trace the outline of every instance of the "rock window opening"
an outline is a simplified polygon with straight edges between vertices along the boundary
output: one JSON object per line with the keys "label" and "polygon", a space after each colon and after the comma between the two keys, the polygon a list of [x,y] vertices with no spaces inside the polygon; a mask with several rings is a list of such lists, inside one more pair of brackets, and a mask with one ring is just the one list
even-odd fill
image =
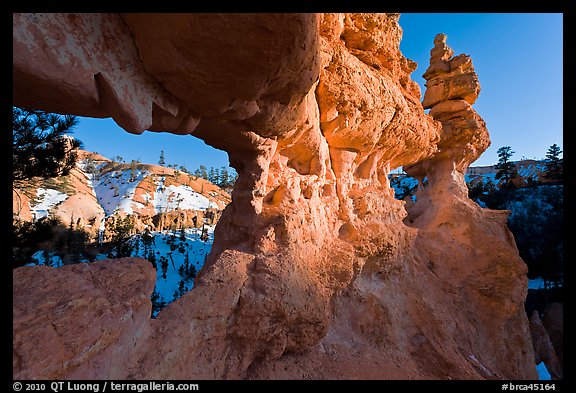
{"label": "rock window opening", "polygon": [[[148,260],[156,270],[155,288],[151,296],[153,319],[157,316],[160,310],[193,288],[195,278],[203,266],[212,248],[215,228],[226,206],[230,203],[232,190],[237,177],[236,172],[231,167],[218,165],[216,149],[204,145],[204,149],[214,150],[198,161],[203,164],[185,166],[167,149],[160,151],[160,159],[130,157],[134,150],[126,150],[108,157],[92,151],[89,143],[84,150],[79,150],[75,167],[66,175],[53,178],[35,178],[29,181],[13,183],[19,208],[15,210],[14,220],[23,238],[42,235],[46,238],[14,254],[14,267],[26,265],[59,267],[67,265],[128,257],[140,257]],[[168,135],[180,144],[195,137]],[[80,117],[79,133],[81,138],[83,121]],[[147,133],[150,140],[159,134]],[[175,159],[167,160],[174,163],[166,163],[164,156]],[[143,137],[124,134],[131,138]],[[111,120],[110,127],[117,127]],[[118,127],[117,133],[125,133]]]}

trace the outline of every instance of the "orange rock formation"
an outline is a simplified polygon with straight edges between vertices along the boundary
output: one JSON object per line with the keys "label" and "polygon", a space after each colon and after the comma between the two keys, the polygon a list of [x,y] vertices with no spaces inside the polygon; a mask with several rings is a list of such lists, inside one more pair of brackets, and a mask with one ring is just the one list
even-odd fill
{"label": "orange rock formation", "polygon": [[[526,270],[505,223],[506,213],[482,209],[467,198],[463,172],[490,144],[484,122],[471,107],[480,89],[469,56],[453,57],[442,34],[435,39],[424,106],[431,107],[431,117],[423,112],[418,85],[409,78],[416,65],[399,52],[401,34],[397,14],[81,14],[14,14],[14,102],[18,105],[95,117],[112,116],[127,132],[162,131],[193,135],[229,154],[230,162],[239,174],[231,200],[217,227],[213,249],[191,292],[164,309],[154,321],[143,316],[153,279],[144,267],[103,262],[80,268],[24,268],[15,270],[14,378],[266,378],[536,379],[533,350],[523,305],[526,293]],[[401,165],[429,185],[421,186],[416,203],[407,214],[403,201],[395,200],[388,181],[388,171]],[[98,318],[98,299],[127,312],[107,314],[109,326],[118,326],[119,336],[110,340],[98,324],[85,323]],[[56,340],[37,340],[50,334],[68,340],[55,368],[45,364],[41,354],[49,352]],[[46,303],[36,287],[25,284],[40,274],[58,301]],[[124,289],[110,274],[99,274],[105,268],[129,281],[149,280],[118,297]],[[57,284],[71,273],[92,278],[64,291]],[[60,319],[77,320],[86,328],[81,331],[55,328],[49,322]],[[77,299],[86,299],[86,308],[64,307]],[[122,354],[122,362],[103,362],[114,353]],[[38,318],[45,322],[32,329],[26,327]],[[103,295],[85,298],[94,290]]]}

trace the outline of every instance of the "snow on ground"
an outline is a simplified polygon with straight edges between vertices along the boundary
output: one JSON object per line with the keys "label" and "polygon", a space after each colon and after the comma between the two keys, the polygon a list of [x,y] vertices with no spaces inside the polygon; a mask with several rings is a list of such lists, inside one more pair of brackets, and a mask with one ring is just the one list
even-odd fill
{"label": "snow on ground", "polygon": [[52,252],[45,250],[40,250],[33,254],[32,259],[34,261],[25,266],[32,266],[41,265],[46,266],[59,267],[63,266],[62,260],[59,256]]}
{"label": "snow on ground", "polygon": [[496,173],[476,174],[470,174],[466,173],[465,176],[465,181],[467,184],[477,179],[481,179],[481,181],[485,184],[489,182],[491,182],[496,185],[498,184],[500,180],[495,179]]}
{"label": "snow on ground", "polygon": [[418,186],[418,180],[414,178],[406,176],[401,179],[399,183],[399,186],[406,186],[411,189],[412,189]]}
{"label": "snow on ground", "polygon": [[133,214],[132,201],[137,185],[149,174],[147,171],[135,171],[135,181],[130,181],[130,170],[123,171],[112,171],[102,175],[98,181],[92,181],[96,196],[99,203],[105,211],[106,216],[110,216],[117,211],[123,211],[129,214]]}
{"label": "snow on ground", "polygon": [[211,207],[218,207],[212,202],[210,202],[208,198],[196,192],[190,187],[186,185],[180,185],[178,186],[172,185],[165,187],[163,183],[164,178],[161,178],[161,182],[157,183],[157,187],[155,197],[152,201],[156,213],[160,213],[174,210],[177,208],[185,210],[205,210]]}
{"label": "snow on ground", "polygon": [[[145,206],[140,203],[132,200],[135,193],[136,188],[145,177],[151,174],[146,171],[136,171],[134,180],[129,182],[131,175],[129,170],[124,170],[120,171],[112,171],[102,175],[98,181],[88,178],[88,184],[93,187],[97,199],[99,203],[103,208],[107,217],[118,211],[122,211],[128,214],[132,214],[134,208],[142,208]],[[157,187],[152,196],[147,192],[144,196],[146,201],[153,204],[156,213],[161,213],[174,210],[178,208],[184,210],[205,210],[209,208],[217,208],[217,204],[211,201],[207,198],[186,185],[177,185],[164,186],[165,177],[158,177],[155,182]]]}
{"label": "snow on ground", "polygon": [[[87,160],[80,160],[77,164],[86,178],[86,183],[91,190],[92,193],[96,198],[94,173],[88,172],[88,164]],[[102,168],[108,164],[107,162],[101,162],[94,165],[94,172],[99,172]]]}
{"label": "snow on ground", "polygon": [[68,195],[53,189],[38,188],[37,193],[37,198],[39,202],[33,206],[31,206],[31,211],[34,218],[37,219],[48,216],[49,210],[53,207],[57,205],[67,199]]}
{"label": "snow on ground", "polygon": [[[181,241],[179,231],[172,233],[168,232],[164,233],[156,232],[152,232],[153,238],[153,246],[156,255],[157,273],[156,285],[155,289],[158,294],[166,303],[170,303],[176,299],[174,295],[178,288],[182,278],[178,270],[185,262],[186,253],[188,252],[190,265],[194,266],[197,273],[202,267],[206,257],[211,249],[213,241],[213,233],[209,232],[209,236],[207,241],[200,240],[200,229],[187,229],[185,232],[185,241]],[[161,256],[168,258],[168,268],[164,279],[160,261]],[[141,241],[138,251],[134,251],[133,256],[137,256],[145,258],[143,245]],[[186,292],[193,288],[193,280],[185,283]],[[170,236],[174,238],[174,244],[175,248],[172,252],[169,243]]]}
{"label": "snow on ground", "polygon": [[[179,272],[179,268],[185,263],[186,253],[188,253],[189,263],[198,273],[203,265],[206,257],[210,251],[213,243],[214,226],[206,226],[208,237],[206,241],[200,240],[201,228],[185,229],[184,234],[185,241],[180,239],[180,231],[151,232],[153,239],[150,248],[155,256],[157,269],[155,290],[163,301],[168,304],[179,298],[174,293],[179,289],[180,281],[184,279]],[[33,255],[32,261],[28,266],[40,265],[58,267],[62,266],[62,259],[54,253],[40,250]],[[130,240],[135,247],[131,255],[148,259],[140,234]],[[184,280],[184,289],[186,293],[193,287],[194,279],[190,280]],[[160,260],[162,256],[168,260],[165,279],[164,277]],[[108,259],[107,254],[97,254],[96,260]],[[171,237],[173,246],[169,245]],[[80,262],[88,262],[86,259]]]}
{"label": "snow on ground", "polygon": [[399,176],[391,177],[390,182],[391,187],[394,189],[396,196],[400,195],[404,195],[404,189],[411,190],[415,189],[418,185],[417,179],[404,175]]}
{"label": "snow on ground", "polygon": [[518,168],[518,174],[522,177],[531,177],[535,180],[538,180],[538,173],[542,173],[545,169],[543,165],[537,164],[529,164],[527,165],[520,165]]}
{"label": "snow on ground", "polygon": [[548,371],[543,361],[536,366],[536,369],[539,376],[539,380],[551,380],[551,376]]}
{"label": "snow on ground", "polygon": [[544,280],[540,277],[539,277],[535,279],[529,279],[528,282],[528,289],[543,289],[544,287]]}

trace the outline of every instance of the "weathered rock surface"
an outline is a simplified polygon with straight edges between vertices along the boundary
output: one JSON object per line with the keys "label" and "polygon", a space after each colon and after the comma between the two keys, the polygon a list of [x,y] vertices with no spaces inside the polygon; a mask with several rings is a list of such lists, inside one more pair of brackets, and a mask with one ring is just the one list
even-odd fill
{"label": "weathered rock surface", "polygon": [[13,366],[20,379],[52,378],[84,379],[125,378],[125,365],[141,349],[151,332],[150,318],[151,308],[150,296],[155,285],[155,271],[147,260],[136,258],[125,258],[62,267],[56,271],[51,267],[24,267],[13,270]]}
{"label": "weathered rock surface", "polygon": [[18,217],[21,219],[28,221],[32,220],[32,215],[30,209],[30,198],[23,193],[19,190],[13,186],[13,217]]}
{"label": "weathered rock surface", "polygon": [[561,370],[563,366],[563,354],[564,344],[563,337],[563,329],[564,325],[563,318],[563,303],[551,303],[546,306],[543,315],[542,322],[549,336],[559,363]]}
{"label": "weathered rock surface", "polygon": [[[505,223],[506,213],[482,209],[467,198],[463,172],[489,145],[488,133],[480,116],[471,108],[480,88],[468,56],[453,57],[442,36],[437,37],[428,76],[430,84],[424,106],[431,107],[432,116],[425,115],[418,87],[409,77],[416,66],[399,52],[401,33],[397,14],[193,14],[159,15],[150,14],[32,15],[14,14],[14,103],[91,116],[111,116],[126,130],[137,133],[147,129],[191,134],[226,152],[239,175],[231,199],[216,229],[214,247],[191,292],[167,307],[145,328],[130,356],[113,373],[123,378],[263,378],[535,379],[534,356],[523,303],[526,293],[526,270]],[[388,172],[401,164],[421,180],[427,178],[409,215],[388,184]],[[40,361],[14,364],[14,376],[52,377]],[[34,348],[14,344],[19,354],[29,359],[50,349],[48,341]],[[108,351],[125,351],[124,341],[107,345]],[[50,313],[38,312],[28,317],[54,319]],[[58,377],[71,379],[80,374],[65,370]],[[46,281],[59,280],[57,270]],[[81,354],[82,344],[71,350]],[[80,362],[78,371],[90,365]]]}
{"label": "weathered rock surface", "polygon": [[563,372],[561,364],[559,361],[549,335],[540,318],[537,311],[535,310],[530,318],[530,328],[535,356],[535,364],[544,363],[553,380],[554,379],[563,379]]}

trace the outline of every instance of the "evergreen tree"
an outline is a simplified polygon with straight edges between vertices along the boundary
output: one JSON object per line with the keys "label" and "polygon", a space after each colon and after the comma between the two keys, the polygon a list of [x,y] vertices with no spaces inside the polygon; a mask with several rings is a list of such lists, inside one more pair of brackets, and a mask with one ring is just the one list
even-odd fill
{"label": "evergreen tree", "polygon": [[48,250],[44,250],[42,251],[42,255],[43,261],[45,266],[49,266],[54,267],[53,265],[53,261],[51,257],[50,253]]}
{"label": "evergreen tree", "polygon": [[87,158],[83,160],[84,170],[85,173],[90,174],[93,176],[96,174],[96,165],[94,159],[91,157],[87,157]]}
{"label": "evergreen tree", "polygon": [[175,300],[181,297],[186,293],[186,289],[184,280],[182,278],[179,283],[178,289],[175,291],[173,296]]}
{"label": "evergreen tree", "polygon": [[228,177],[228,173],[227,168],[223,166],[220,171],[220,181],[221,187],[227,187],[228,185],[229,180]]}
{"label": "evergreen tree", "polygon": [[82,147],[82,143],[78,140],[67,136],[78,123],[77,117],[69,115],[62,116],[38,110],[29,111],[13,106],[13,178],[18,181],[38,176],[46,178],[59,176],[68,174],[71,169],[75,167],[77,159],[77,149]]}
{"label": "evergreen tree", "polygon": [[218,185],[220,184],[220,171],[217,167],[214,172],[215,176],[214,180],[212,182],[213,184]]}
{"label": "evergreen tree", "polygon": [[136,172],[137,167],[136,166],[136,161],[134,160],[132,160],[130,164],[130,175],[129,182],[133,182],[135,181],[137,177]]}
{"label": "evergreen tree", "polygon": [[146,227],[142,235],[141,236],[142,241],[145,246],[146,247],[150,247],[153,242],[154,242],[154,238],[151,233],[148,227]]}
{"label": "evergreen tree", "polygon": [[209,172],[208,176],[208,180],[213,183],[215,183],[215,174],[213,166],[212,168],[211,166]]}
{"label": "evergreen tree", "polygon": [[164,150],[161,150],[159,159],[158,164],[163,166],[164,164],[165,166],[165,161]]}
{"label": "evergreen tree", "polygon": [[563,172],[563,160],[559,156],[562,152],[559,146],[555,144],[550,146],[546,155],[545,164],[545,170],[544,177],[551,180],[562,180]]}
{"label": "evergreen tree", "polygon": [[162,256],[160,258],[160,262],[161,266],[162,274],[163,279],[166,279],[167,275],[168,264],[168,260],[166,257]]}
{"label": "evergreen tree", "polygon": [[117,219],[112,227],[112,238],[111,242],[115,251],[115,255],[112,256],[116,258],[128,257],[132,256],[132,254],[134,247],[129,240],[132,233],[134,229],[134,225],[131,220],[129,216],[125,216],[127,217]]}
{"label": "evergreen tree", "polygon": [[201,177],[206,180],[210,180],[208,178],[207,168],[203,165],[200,165],[200,177]]}
{"label": "evergreen tree", "polygon": [[156,316],[161,309],[166,306],[166,303],[163,297],[159,295],[156,289],[154,289],[154,290],[151,297],[152,307],[152,317],[156,317]]}
{"label": "evergreen tree", "polygon": [[146,259],[153,265],[154,269],[157,269],[156,258],[156,256],[153,250],[150,250],[146,256]]}
{"label": "evergreen tree", "polygon": [[235,183],[238,178],[238,175],[234,172],[229,176],[228,185],[229,187],[233,187]]}
{"label": "evergreen tree", "polygon": [[498,163],[495,166],[497,172],[495,176],[496,179],[502,179],[505,185],[509,184],[510,181],[518,176],[517,170],[515,165],[510,159],[514,153],[509,145],[499,148],[497,152],[499,159]]}

